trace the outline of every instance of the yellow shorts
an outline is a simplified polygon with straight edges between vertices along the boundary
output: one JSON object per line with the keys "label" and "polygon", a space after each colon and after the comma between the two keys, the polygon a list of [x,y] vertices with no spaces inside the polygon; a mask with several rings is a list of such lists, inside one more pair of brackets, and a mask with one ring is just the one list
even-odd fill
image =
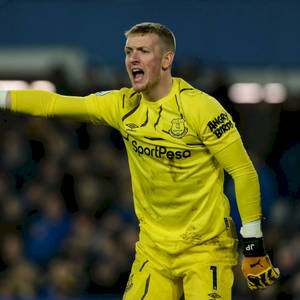
{"label": "yellow shorts", "polygon": [[209,241],[202,244],[193,246],[187,249],[182,253],[171,255],[155,248],[146,247],[138,241],[136,248],[136,256],[126,288],[123,298],[123,300],[179,300],[184,293],[185,300],[230,300],[233,282],[234,281],[232,267],[236,265],[238,260],[237,243],[238,245],[235,229],[232,225],[217,237]]}

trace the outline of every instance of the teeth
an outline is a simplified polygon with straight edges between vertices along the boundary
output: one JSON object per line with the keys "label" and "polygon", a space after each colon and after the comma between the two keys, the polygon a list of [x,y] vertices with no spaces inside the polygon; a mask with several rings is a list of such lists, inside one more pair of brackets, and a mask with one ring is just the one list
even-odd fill
{"label": "teeth", "polygon": [[132,69],[132,72],[138,72],[143,70],[139,69],[135,68],[137,69]]}

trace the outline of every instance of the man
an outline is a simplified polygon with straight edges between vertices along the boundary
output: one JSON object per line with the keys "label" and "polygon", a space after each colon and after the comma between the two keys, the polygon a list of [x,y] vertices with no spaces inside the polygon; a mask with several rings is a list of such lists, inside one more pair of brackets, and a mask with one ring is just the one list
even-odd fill
{"label": "man", "polygon": [[264,249],[261,227],[261,210],[259,184],[257,174],[244,148],[239,134],[231,117],[215,99],[196,89],[181,79],[172,77],[171,68],[175,52],[175,37],[167,27],[156,23],[142,23],[134,26],[125,34],[127,39],[125,47],[126,66],[133,88],[102,92],[84,97],[70,97],[37,90],[2,92],[0,96],[0,106],[13,112],[45,117],[59,117],[112,126],[120,131],[126,146],[131,174],[135,209],[140,225],[140,235],[136,247],[136,256],[124,295],[125,300],[145,299],[178,300],[184,292],[185,300],[212,299],[231,299],[231,290],[233,283],[232,267],[237,264],[237,240],[233,223],[230,217],[229,202],[223,192],[224,168],[234,179],[239,210],[243,224],[241,231],[244,251],[243,270],[251,289],[263,288],[273,283],[279,275],[279,271],[273,267]]}

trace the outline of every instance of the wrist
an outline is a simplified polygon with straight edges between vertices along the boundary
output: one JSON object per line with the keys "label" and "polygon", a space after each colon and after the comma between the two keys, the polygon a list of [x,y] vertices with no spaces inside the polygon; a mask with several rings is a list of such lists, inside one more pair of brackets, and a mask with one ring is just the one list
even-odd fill
{"label": "wrist", "polygon": [[265,248],[264,245],[264,241],[262,237],[260,238],[244,238],[242,239],[242,243],[243,253],[245,257],[258,257],[265,256],[266,254]]}
{"label": "wrist", "polygon": [[244,223],[241,228],[240,231],[241,234],[243,238],[259,238],[263,237],[263,235],[261,227],[261,219],[250,222]]}
{"label": "wrist", "polygon": [[263,235],[261,227],[261,219],[246,223],[245,222],[242,226],[240,232],[243,238],[242,241],[243,253],[245,257],[255,257],[262,256],[266,255],[263,238]]}

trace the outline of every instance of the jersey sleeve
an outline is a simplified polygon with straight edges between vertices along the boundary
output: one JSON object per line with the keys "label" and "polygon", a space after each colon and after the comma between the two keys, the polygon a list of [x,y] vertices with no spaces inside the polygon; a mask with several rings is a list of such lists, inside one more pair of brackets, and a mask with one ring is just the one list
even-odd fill
{"label": "jersey sleeve", "polygon": [[113,127],[119,131],[120,109],[122,98],[122,91],[118,90],[109,91],[101,92],[92,95],[92,100],[88,108],[89,114],[91,117],[91,122],[98,125],[107,125]]}
{"label": "jersey sleeve", "polygon": [[11,109],[14,112],[34,116],[49,118],[55,117],[76,120],[76,121],[89,122],[96,124],[108,125],[117,129],[119,128],[119,106],[122,96],[119,90],[93,94],[85,97],[65,96],[41,90],[20,90],[16,91],[10,91],[12,100]]}
{"label": "jersey sleeve", "polygon": [[253,221],[261,218],[261,201],[259,181],[257,173],[244,147],[239,133],[231,116],[222,106],[217,100],[203,93],[197,101],[200,101],[198,108],[193,110],[194,122],[198,134],[200,139],[206,146],[216,159],[220,165],[227,173],[231,175],[234,181],[237,203],[242,222],[244,223]]}
{"label": "jersey sleeve", "polygon": [[199,136],[203,143],[207,146],[211,153],[215,154],[223,149],[236,140],[240,139],[240,135],[231,116],[221,105],[217,100],[212,97],[205,95],[207,96],[200,100],[202,102],[200,108],[198,126],[198,132]]}
{"label": "jersey sleeve", "polygon": [[260,219],[262,215],[261,204],[261,198],[259,181],[257,173],[245,149],[241,139],[235,141],[225,148],[215,154],[215,157],[221,166],[225,169],[227,173],[231,175],[234,181],[237,204],[242,223],[245,223]]}

